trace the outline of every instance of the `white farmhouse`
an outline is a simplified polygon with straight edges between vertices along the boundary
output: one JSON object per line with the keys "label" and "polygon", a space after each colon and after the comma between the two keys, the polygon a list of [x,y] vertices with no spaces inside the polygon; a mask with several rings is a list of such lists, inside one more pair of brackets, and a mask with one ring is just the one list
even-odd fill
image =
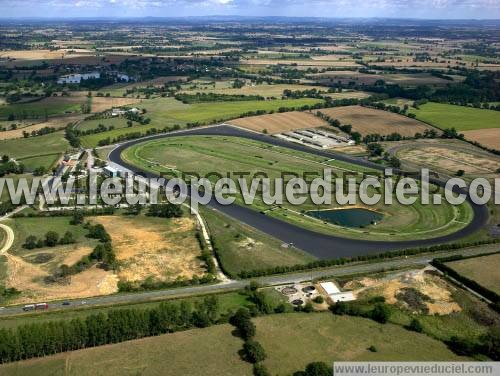
{"label": "white farmhouse", "polygon": [[82,80],[95,79],[99,79],[100,77],[100,73],[98,72],[90,72],[92,73],[76,74],[72,74],[61,76],[57,81],[58,84],[80,84]]}

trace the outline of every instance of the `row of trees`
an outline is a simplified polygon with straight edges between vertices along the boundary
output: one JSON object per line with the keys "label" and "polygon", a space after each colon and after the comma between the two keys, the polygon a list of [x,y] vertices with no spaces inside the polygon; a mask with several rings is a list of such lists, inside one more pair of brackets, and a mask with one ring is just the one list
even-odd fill
{"label": "row of trees", "polygon": [[91,347],[179,331],[195,327],[206,327],[225,320],[221,314],[217,297],[211,295],[193,305],[186,301],[178,303],[170,302],[165,302],[154,308],[146,309],[123,309],[111,310],[106,313],[92,314],[83,319],[78,317],[71,320],[59,320],[47,322],[37,322],[8,329],[0,328],[0,362],[3,363]]}
{"label": "row of trees", "polygon": [[164,203],[160,204],[150,205],[146,214],[148,216],[158,217],[163,218],[179,218],[183,216],[183,213],[180,205],[178,205],[171,203]]}
{"label": "row of trees", "polygon": [[299,264],[287,266],[278,266],[266,269],[260,269],[240,272],[238,276],[245,279],[275,274],[280,274],[298,271],[309,270],[320,268],[342,265],[355,262],[361,262],[373,260],[391,259],[391,258],[443,251],[444,250],[453,250],[482,245],[499,243],[500,239],[491,239],[491,240],[435,245],[429,247],[411,248],[364,255],[355,256],[350,258],[340,258],[325,260],[318,260],[305,264]]}
{"label": "row of trees", "polygon": [[48,231],[43,238],[38,238],[34,235],[27,236],[25,241],[23,245],[23,248],[31,250],[31,249],[47,247],[54,247],[57,245],[63,245],[75,243],[75,239],[73,234],[69,231],[66,231],[62,237],[55,231]]}

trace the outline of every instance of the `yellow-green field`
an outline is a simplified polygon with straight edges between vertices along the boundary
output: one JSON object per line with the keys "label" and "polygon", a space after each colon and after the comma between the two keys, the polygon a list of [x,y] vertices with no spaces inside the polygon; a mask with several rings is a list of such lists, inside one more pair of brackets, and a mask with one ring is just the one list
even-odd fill
{"label": "yellow-green field", "polygon": [[463,276],[472,280],[473,280],[482,286],[495,292],[500,295],[500,253],[481,257],[470,258],[463,260],[453,261],[446,264],[448,266]]}

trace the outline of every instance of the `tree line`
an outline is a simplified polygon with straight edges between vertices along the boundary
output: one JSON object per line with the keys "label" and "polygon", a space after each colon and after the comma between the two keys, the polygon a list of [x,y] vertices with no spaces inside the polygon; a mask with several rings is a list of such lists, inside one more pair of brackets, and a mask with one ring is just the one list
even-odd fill
{"label": "tree line", "polygon": [[186,301],[178,302],[163,302],[154,308],[144,309],[136,308],[111,310],[106,313],[91,314],[85,318],[78,317],[71,320],[59,320],[27,324],[8,329],[0,328],[0,362],[4,363],[36,357],[46,356],[52,354],[136,339],[184,330],[196,327],[205,327],[228,320],[220,313],[220,306],[216,296],[210,296],[193,304]]}

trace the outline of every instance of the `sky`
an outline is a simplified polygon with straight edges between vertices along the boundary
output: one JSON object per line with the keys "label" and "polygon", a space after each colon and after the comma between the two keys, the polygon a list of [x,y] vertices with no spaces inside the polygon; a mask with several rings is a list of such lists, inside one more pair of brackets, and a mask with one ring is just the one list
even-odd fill
{"label": "sky", "polygon": [[337,17],[379,17],[402,18],[447,19],[500,19],[500,0],[311,0],[307,1],[291,0],[0,0],[0,18],[21,17],[40,17],[61,18],[84,17],[145,17],[149,16],[160,17],[223,15],[258,16],[280,16]]}

